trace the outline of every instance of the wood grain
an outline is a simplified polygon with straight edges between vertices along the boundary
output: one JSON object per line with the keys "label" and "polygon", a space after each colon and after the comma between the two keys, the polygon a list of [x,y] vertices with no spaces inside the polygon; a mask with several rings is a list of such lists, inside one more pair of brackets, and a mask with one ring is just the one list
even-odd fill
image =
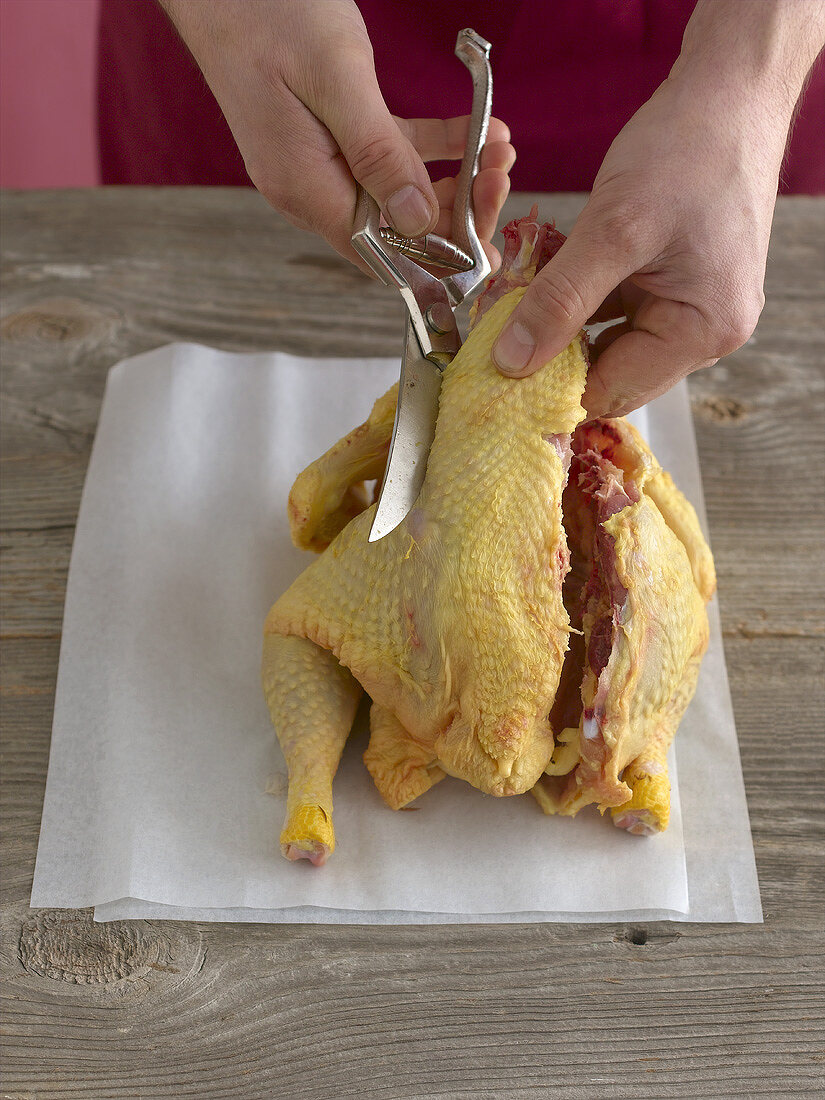
{"label": "wood grain", "polygon": [[[246,926],[135,921],[95,926],[89,912],[29,911],[28,904],[44,787],[64,594],[73,531],[108,367],[119,359],[180,338],[234,350],[282,349],[311,354],[394,354],[399,350],[400,310],[390,291],[369,283],[320,243],[274,216],[254,193],[231,189],[97,190],[3,194],[2,385],[2,784],[0,798],[4,867],[0,890],[0,970],[3,976],[2,1096],[102,1100],[118,1097],[297,1098],[459,1098],[817,1097],[824,1093],[821,738],[825,722],[823,596],[825,389],[825,203],[783,198],[778,207],[767,281],[767,305],[753,341],[690,382],[712,541],[718,568],[723,627],[766,918],[766,925],[542,925],[421,927]],[[583,196],[537,196],[542,213],[569,229]],[[511,196],[507,216],[524,212],[533,196]]]}

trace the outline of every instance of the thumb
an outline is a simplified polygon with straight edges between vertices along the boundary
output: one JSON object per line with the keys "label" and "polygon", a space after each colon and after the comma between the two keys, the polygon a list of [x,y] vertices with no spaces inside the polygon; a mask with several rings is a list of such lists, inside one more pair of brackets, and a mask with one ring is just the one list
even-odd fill
{"label": "thumb", "polygon": [[377,201],[387,221],[403,236],[412,237],[423,235],[434,227],[440,207],[424,164],[412,143],[401,131],[385,104],[371,62],[362,66],[356,75],[350,69],[345,87],[339,86],[336,94],[326,97],[319,115],[337,142],[353,176]]}
{"label": "thumb", "polygon": [[616,249],[585,210],[565,243],[533,280],[496,341],[492,351],[493,361],[501,373],[518,378],[530,375],[550,361],[570,343],[612,290],[635,269],[637,258],[626,248]]}

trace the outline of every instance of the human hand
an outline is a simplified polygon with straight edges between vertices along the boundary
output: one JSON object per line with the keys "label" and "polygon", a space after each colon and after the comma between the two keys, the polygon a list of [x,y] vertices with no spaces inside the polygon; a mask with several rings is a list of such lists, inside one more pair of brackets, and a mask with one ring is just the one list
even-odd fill
{"label": "human hand", "polygon": [[563,247],[533,281],[492,351],[501,372],[522,376],[532,373],[565,347],[585,323],[625,318],[596,337],[583,403],[590,417],[623,415],[672,387],[679,379],[740,347],[752,334],[765,301],[762,290],[769,237],[787,126],[765,118],[749,103],[747,119],[741,111],[722,110],[681,83],[666,81],[617,136],[596,178],[591,196]]}
{"label": "human hand", "polygon": [[[466,140],[469,116],[449,119],[401,119],[390,115],[378,86],[367,31],[354,0],[325,0],[324,4],[294,0],[161,0],[200,66],[228,121],[252,181],[271,205],[295,225],[324,236],[337,251],[368,272],[350,244],[358,180],[377,201],[388,223],[406,237],[432,232],[449,237],[456,182],[451,177],[432,184],[423,161],[461,158]],[[476,228],[495,269],[501,258],[490,243],[509,185],[508,171],[516,158],[505,123],[492,118],[473,191]]]}
{"label": "human hand", "polygon": [[688,28],[682,53],[669,78],[620,132],[606,155],[587,204],[564,245],[531,284],[492,351],[501,372],[521,377],[532,373],[564,348],[586,322],[624,318],[596,338],[583,403],[590,417],[624,414],[669,389],[681,378],[740,347],[753,332],[764,302],[762,287],[779,172],[794,106],[823,38],[825,7],[820,0],[806,6],[777,0],[700,0]]}

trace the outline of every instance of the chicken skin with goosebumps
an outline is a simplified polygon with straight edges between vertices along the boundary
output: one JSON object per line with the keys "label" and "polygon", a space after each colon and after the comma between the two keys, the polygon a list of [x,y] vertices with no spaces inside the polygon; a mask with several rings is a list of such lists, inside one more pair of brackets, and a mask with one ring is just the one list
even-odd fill
{"label": "chicken skin with goosebumps", "polygon": [[280,842],[283,855],[321,865],[333,850],[332,781],[363,690],[372,698],[366,766],[388,806],[401,809],[449,774],[497,797],[531,791],[545,812],[572,814],[593,801],[631,832],[654,832],[666,827],[669,798],[665,753],[693,690],[708,631],[704,605],[714,589],[713,565],[694,513],[634,430],[621,419],[585,424],[581,400],[588,366],[583,335],[534,375],[522,380],[502,377],[491,364],[491,346],[532,278],[564,241],[561,233],[528,217],[507,226],[503,267],[476,302],[470,335],[443,375],[437,427],[421,492],[406,520],[378,543],[366,541],[374,513],[364,483],[383,476],[390,444],[397,388],[378,399],[368,419],[298,476],[290,496],[289,513],[294,543],[321,553],[272,607],[265,623],[263,687],[289,771],[287,815]]}

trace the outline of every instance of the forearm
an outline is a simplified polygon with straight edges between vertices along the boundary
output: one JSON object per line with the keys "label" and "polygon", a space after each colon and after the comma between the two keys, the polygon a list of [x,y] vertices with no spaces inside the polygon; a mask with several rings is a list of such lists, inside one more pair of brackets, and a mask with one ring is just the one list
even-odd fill
{"label": "forearm", "polygon": [[[205,0],[155,0],[171,22],[201,68],[209,67],[209,55],[224,48],[224,39],[229,31],[240,37],[244,37],[244,9],[246,0],[219,0],[212,2]],[[205,72],[208,81],[211,74]]]}
{"label": "forearm", "polygon": [[191,18],[197,17],[199,8],[205,7],[202,3],[192,2],[192,0],[155,0],[177,27],[179,21],[188,22]]}
{"label": "forearm", "polygon": [[187,4],[186,0],[155,0],[173,23],[179,29],[179,22],[181,18],[181,8],[183,8],[183,20],[186,21],[187,17],[186,7],[193,9],[196,5]]}
{"label": "forearm", "polygon": [[781,121],[790,121],[810,70],[825,42],[825,0],[699,0],[685,31],[682,49],[671,75],[693,83],[702,82],[739,101],[752,99],[754,110],[770,111]]}

